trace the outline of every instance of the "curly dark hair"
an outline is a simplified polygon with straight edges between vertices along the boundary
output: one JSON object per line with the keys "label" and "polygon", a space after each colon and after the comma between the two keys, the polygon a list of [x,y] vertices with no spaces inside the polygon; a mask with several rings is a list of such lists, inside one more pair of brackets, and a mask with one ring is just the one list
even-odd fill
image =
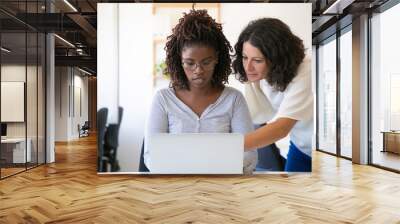
{"label": "curly dark hair", "polygon": [[267,60],[267,64],[269,67],[269,71],[265,78],[267,82],[277,90],[283,92],[296,75],[298,68],[305,56],[305,49],[302,40],[291,32],[290,28],[285,23],[278,19],[274,18],[262,18],[250,22],[246,28],[241,33],[235,46],[235,53],[232,66],[235,74],[238,74],[239,81],[244,82],[248,81],[245,72],[242,61],[242,56],[243,44],[248,41],[255,47],[259,49]]}
{"label": "curly dark hair", "polygon": [[171,81],[170,86],[176,88],[190,90],[188,81],[184,72],[182,65],[181,53],[184,48],[196,45],[210,47],[214,49],[218,54],[218,62],[215,67],[211,82],[213,87],[223,87],[228,81],[228,76],[231,74],[232,70],[230,66],[231,62],[230,52],[233,50],[229,42],[223,34],[221,24],[217,23],[212,17],[208,15],[207,10],[192,10],[188,13],[185,13],[176,26],[172,30],[172,34],[167,37],[167,42],[165,47],[166,55],[166,68],[163,74],[171,76]]}

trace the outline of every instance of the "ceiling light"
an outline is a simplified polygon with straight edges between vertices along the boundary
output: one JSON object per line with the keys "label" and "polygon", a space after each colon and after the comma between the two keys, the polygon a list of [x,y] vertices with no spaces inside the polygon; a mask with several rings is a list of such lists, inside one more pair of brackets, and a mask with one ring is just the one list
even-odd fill
{"label": "ceiling light", "polygon": [[60,36],[56,34],[53,35],[68,45],[74,48],[75,48],[75,45],[74,45],[65,39]]}
{"label": "ceiling light", "polygon": [[344,9],[354,2],[356,0],[337,0],[327,8],[322,14],[342,14]]}
{"label": "ceiling light", "polygon": [[77,47],[76,51],[78,54],[79,55],[88,55],[82,50],[84,49],[78,48]]}
{"label": "ceiling light", "polygon": [[87,71],[82,69],[78,67],[78,71],[79,70],[84,73],[89,75],[89,76],[93,75]]}
{"label": "ceiling light", "polygon": [[64,1],[73,11],[78,12],[78,10],[69,2],[67,1],[69,0],[64,0]]}
{"label": "ceiling light", "polygon": [[4,47],[1,47],[1,51],[3,51],[7,53],[10,53],[12,51]]}

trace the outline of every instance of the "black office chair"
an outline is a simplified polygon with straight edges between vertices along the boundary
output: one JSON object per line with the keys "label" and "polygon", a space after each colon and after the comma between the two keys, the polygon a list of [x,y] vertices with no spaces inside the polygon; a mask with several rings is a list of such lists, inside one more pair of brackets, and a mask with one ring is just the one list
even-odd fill
{"label": "black office chair", "polygon": [[145,166],[144,159],[144,139],[142,144],[140,156],[139,167],[139,172],[150,172],[146,165]]}
{"label": "black office chair", "polygon": [[80,127],[78,124],[79,130],[79,138],[82,137],[87,137],[89,134],[90,124],[89,126],[89,121],[85,121],[85,123]]}
{"label": "black office chair", "polygon": [[123,108],[119,106],[118,110],[119,114],[119,119],[117,124],[109,124],[106,130],[105,137],[104,152],[104,156],[106,156],[111,167],[111,172],[116,172],[120,170],[119,164],[117,158],[118,139],[120,126],[123,114]]}
{"label": "black office chair", "polygon": [[98,153],[97,155],[98,159],[97,168],[98,172],[106,172],[106,169],[107,159],[104,155],[104,141],[106,130],[107,119],[108,113],[108,109],[106,108],[102,108],[98,110],[97,115],[97,139]]}

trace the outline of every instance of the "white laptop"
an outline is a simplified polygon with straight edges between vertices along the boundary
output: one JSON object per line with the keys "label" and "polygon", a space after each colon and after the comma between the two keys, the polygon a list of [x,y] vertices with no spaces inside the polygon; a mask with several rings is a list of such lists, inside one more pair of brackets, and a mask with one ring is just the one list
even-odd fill
{"label": "white laptop", "polygon": [[196,133],[174,134],[164,134],[152,135],[148,141],[148,147],[151,164],[150,172],[156,174],[243,174],[244,139],[242,134],[234,133]]}

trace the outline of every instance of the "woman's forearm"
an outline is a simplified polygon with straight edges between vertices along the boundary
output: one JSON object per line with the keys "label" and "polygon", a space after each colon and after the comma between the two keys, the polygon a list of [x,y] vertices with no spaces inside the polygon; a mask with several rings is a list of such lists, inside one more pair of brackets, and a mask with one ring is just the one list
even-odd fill
{"label": "woman's forearm", "polygon": [[267,124],[261,127],[256,130],[245,135],[244,143],[244,147],[245,151],[249,150],[253,150],[261,147],[269,145],[287,136],[290,131],[297,121],[289,118],[280,118],[275,121]]}

